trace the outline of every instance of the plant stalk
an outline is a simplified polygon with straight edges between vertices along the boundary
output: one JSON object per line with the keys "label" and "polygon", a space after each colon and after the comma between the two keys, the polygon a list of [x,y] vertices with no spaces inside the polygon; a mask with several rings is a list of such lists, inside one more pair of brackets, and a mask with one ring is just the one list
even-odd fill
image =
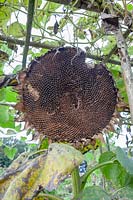
{"label": "plant stalk", "polygon": [[75,198],[80,192],[80,180],[79,171],[78,167],[75,167],[74,170],[73,170],[71,175],[72,179],[72,183],[73,197]]}
{"label": "plant stalk", "polygon": [[98,164],[92,168],[87,170],[87,171],[81,178],[81,183],[80,190],[82,191],[83,190],[86,183],[87,179],[94,171],[107,165],[115,163],[113,162],[117,160],[115,159],[113,160]]}

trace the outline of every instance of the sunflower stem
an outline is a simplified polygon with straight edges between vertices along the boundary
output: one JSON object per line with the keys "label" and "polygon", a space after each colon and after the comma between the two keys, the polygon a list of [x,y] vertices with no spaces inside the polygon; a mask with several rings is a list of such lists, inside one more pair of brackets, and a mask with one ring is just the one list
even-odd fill
{"label": "sunflower stem", "polygon": [[72,183],[73,197],[75,198],[80,192],[80,180],[79,171],[78,167],[75,167],[74,170],[73,170],[71,175],[72,179]]}

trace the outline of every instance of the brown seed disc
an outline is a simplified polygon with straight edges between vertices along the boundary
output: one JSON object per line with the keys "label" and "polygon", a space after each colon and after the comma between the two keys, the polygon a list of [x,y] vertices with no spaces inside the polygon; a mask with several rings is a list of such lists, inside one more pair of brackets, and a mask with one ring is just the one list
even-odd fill
{"label": "brown seed disc", "polygon": [[88,139],[106,127],[111,119],[113,112],[114,114],[117,96],[117,91],[114,85],[114,82],[110,73],[103,64],[98,64],[93,67],[85,63],[85,53],[80,49],[66,47],[53,50],[31,62],[24,78],[21,84],[21,91],[20,93],[22,97],[21,104],[23,103],[23,108],[25,115],[25,119],[41,134],[43,134],[54,141],[66,141],[71,142],[76,141],[80,141],[84,138]]}

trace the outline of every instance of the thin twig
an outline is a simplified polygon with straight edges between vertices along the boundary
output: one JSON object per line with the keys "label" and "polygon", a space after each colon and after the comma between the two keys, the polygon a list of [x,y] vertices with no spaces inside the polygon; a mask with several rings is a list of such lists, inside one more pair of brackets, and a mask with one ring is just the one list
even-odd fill
{"label": "thin twig", "polygon": [[0,102],[0,106],[4,106],[13,107],[17,104],[15,103],[6,103]]}

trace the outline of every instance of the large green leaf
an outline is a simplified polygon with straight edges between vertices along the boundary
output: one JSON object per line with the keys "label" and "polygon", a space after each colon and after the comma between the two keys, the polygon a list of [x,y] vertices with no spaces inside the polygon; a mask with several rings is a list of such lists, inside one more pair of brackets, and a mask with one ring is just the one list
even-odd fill
{"label": "large green leaf", "polygon": [[[124,186],[125,185],[129,183],[131,179],[131,177],[121,165],[117,160],[112,164],[110,164],[101,168],[101,170],[106,179],[110,180],[112,183],[118,187]],[[99,163],[102,163],[116,158],[116,156],[113,152],[109,151],[110,152],[106,152],[102,154],[101,155],[99,159]]]}
{"label": "large green leaf", "polygon": [[117,159],[120,163],[126,170],[129,174],[133,175],[133,161],[130,157],[129,159],[128,157],[124,150],[119,147],[117,147],[116,150],[116,157]]}
{"label": "large green leaf", "polygon": [[73,200],[90,200],[88,199],[93,200],[111,200],[110,196],[101,188],[97,186],[92,186],[85,188],[85,189],[82,193],[78,195],[78,197]]}

